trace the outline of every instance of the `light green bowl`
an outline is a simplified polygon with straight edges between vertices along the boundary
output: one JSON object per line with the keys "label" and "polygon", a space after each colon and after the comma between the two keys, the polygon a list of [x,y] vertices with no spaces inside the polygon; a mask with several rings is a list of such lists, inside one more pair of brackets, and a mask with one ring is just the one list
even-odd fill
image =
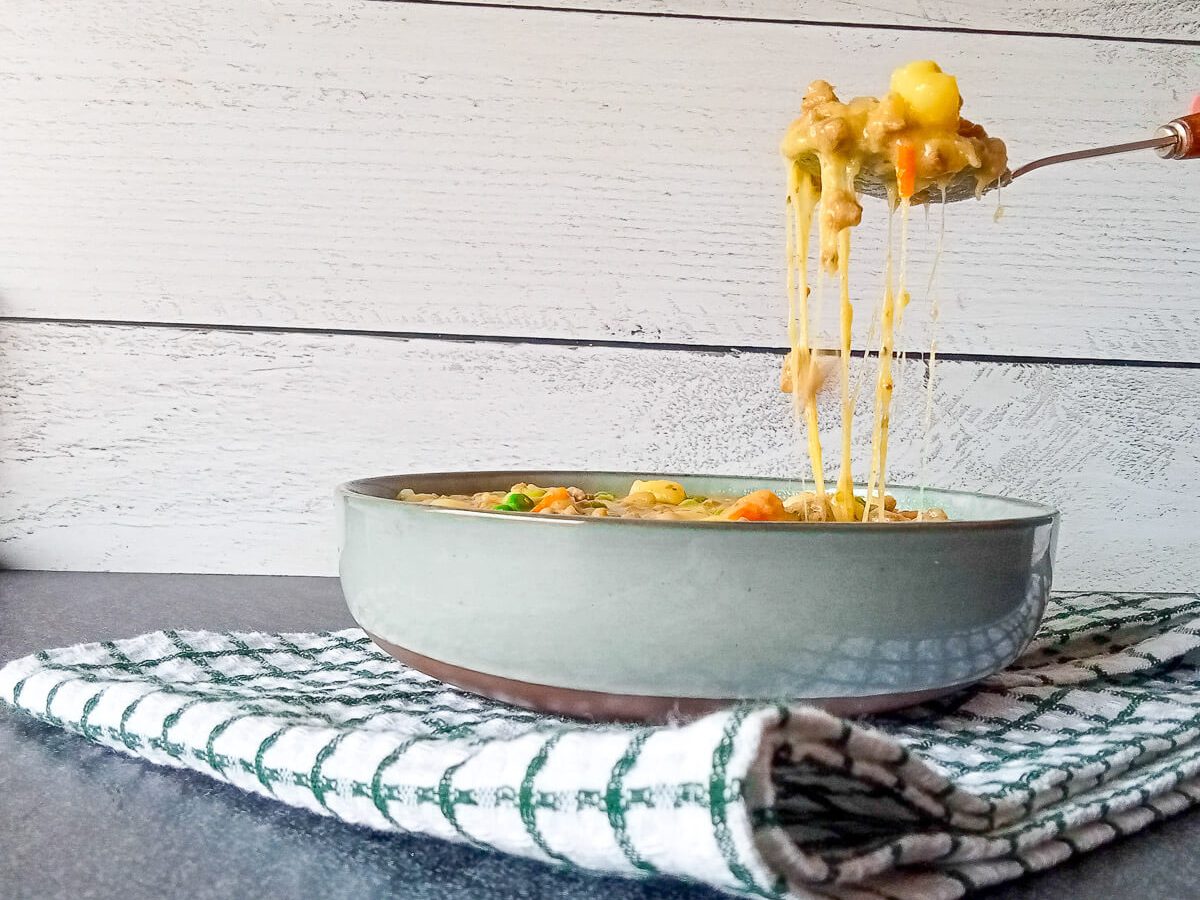
{"label": "light green bowl", "polygon": [[[952,521],[887,524],[682,522],[546,516],[430,507],[393,500],[400,489],[459,494],[506,489],[517,481],[625,493],[635,477],[672,478],[697,495],[739,495],[765,487],[784,497],[804,489],[800,482],[768,478],[531,471],[399,475],[351,482],[339,488],[344,523],[339,572],[350,612],[379,644],[411,665],[468,690],[538,709],[583,717],[652,720],[699,714],[728,702],[756,699],[811,701],[844,713],[881,711],[947,693],[1005,667],[1021,653],[1037,629],[1049,591],[1059,515],[1045,505],[985,495],[927,489],[924,503],[945,508]],[[919,505],[915,488],[888,488],[903,509]]]}

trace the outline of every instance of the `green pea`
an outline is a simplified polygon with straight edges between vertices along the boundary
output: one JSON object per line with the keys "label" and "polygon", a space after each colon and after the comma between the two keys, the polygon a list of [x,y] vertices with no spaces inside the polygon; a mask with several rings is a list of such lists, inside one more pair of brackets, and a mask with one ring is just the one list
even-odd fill
{"label": "green pea", "polygon": [[616,499],[613,493],[602,491],[594,494],[592,499],[602,501],[613,501]]}
{"label": "green pea", "polygon": [[501,503],[491,508],[497,511],[517,511],[515,507],[509,504],[505,503]]}
{"label": "green pea", "polygon": [[526,511],[532,508],[535,504],[534,500],[522,493],[512,492],[507,495],[503,502],[507,507],[516,511]]}

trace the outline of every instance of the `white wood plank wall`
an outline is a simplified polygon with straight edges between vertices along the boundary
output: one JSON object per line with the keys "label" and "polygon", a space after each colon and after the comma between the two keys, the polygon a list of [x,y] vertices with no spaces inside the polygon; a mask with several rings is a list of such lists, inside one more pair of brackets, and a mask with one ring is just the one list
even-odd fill
{"label": "white wood plank wall", "polygon": [[1200,16],[1190,0],[1139,0],[1133,3],[1110,0],[937,0],[871,0],[867,4],[853,0],[541,0],[525,3],[503,0],[482,4],[469,0],[439,0],[447,4],[576,9],[655,15],[765,20],[779,22],[824,23],[871,27],[903,26],[911,29],[1031,32],[1035,34],[1067,34],[1115,37],[1127,40],[1140,38],[1185,39],[1200,35]]}
{"label": "white wood plank wall", "polygon": [[[850,94],[878,90],[895,63],[931,55],[960,76],[969,114],[1009,141],[1013,159],[1142,136],[1183,111],[1200,87],[1200,6],[1184,2],[884,0],[870,4],[768,0],[576,0],[533,4],[198,0],[81,0],[71,5],[9,0],[0,7],[0,461],[0,565],[77,569],[331,574],[336,550],[330,490],[345,477],[417,469],[536,464],[798,474],[787,404],[772,388],[782,332],[780,169],[775,146],[809,79],[826,76]],[[1166,163],[1150,155],[1096,161],[1034,174],[1004,195],[1005,217],[993,223],[994,202],[961,204],[947,211],[938,420],[929,442],[931,483],[1045,499],[1064,508],[1059,587],[1182,590],[1200,586],[1200,363],[1200,163]],[[884,215],[872,208],[858,240],[860,320],[874,300]],[[912,408],[902,423],[897,476],[918,478],[919,432]],[[905,346],[924,350],[929,336],[921,308],[911,317]],[[918,216],[916,270],[927,264],[931,239]],[[915,363],[906,380],[912,405],[924,368]]]}

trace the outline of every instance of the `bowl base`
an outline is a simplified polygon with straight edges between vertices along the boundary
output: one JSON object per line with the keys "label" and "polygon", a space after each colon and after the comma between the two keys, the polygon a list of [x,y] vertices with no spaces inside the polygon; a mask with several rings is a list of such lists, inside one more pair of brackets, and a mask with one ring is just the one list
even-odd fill
{"label": "bowl base", "polygon": [[[619,722],[661,724],[689,721],[747,700],[738,698],[710,699],[616,694],[550,686],[511,679],[463,668],[418,654],[387,641],[368,631],[368,636],[383,650],[410,667],[463,690],[501,702],[548,714],[597,722]],[[938,699],[963,689],[967,683],[921,691],[856,697],[791,698],[793,702],[816,706],[838,716],[855,716],[888,712]]]}

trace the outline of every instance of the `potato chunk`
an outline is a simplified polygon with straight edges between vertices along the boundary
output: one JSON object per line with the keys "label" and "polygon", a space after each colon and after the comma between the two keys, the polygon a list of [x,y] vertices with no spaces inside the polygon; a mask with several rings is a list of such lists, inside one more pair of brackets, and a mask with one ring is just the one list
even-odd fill
{"label": "potato chunk", "polygon": [[634,482],[630,490],[630,494],[644,493],[651,494],[655,501],[676,506],[686,498],[686,491],[680,484],[666,480],[639,480]]}
{"label": "potato chunk", "polygon": [[895,70],[891,78],[891,91],[902,98],[907,105],[912,118],[921,125],[954,128],[958,121],[962,102],[955,77],[943,72],[935,62],[925,60],[911,63]]}

